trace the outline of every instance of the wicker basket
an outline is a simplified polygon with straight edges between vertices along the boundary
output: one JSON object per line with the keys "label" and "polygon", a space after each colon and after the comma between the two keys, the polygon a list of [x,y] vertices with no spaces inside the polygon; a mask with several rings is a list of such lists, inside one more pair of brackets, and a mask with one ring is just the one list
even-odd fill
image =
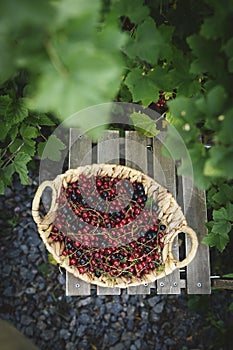
{"label": "wicker basket", "polygon": [[[134,169],[125,166],[109,164],[93,164],[68,170],[63,174],[59,175],[52,181],[45,181],[39,187],[34,198],[32,205],[32,214],[38,228],[39,233],[48,250],[53,256],[58,263],[68,271],[86,282],[106,287],[118,287],[122,288],[139,285],[145,283],[150,283],[171,273],[176,269],[187,266],[195,256],[198,245],[196,234],[188,225],[180,207],[169,191],[154,180],[143,173]],[[75,265],[70,265],[70,256],[63,256],[68,235],[72,243],[75,239],[75,232],[70,231],[64,235],[64,239],[57,240],[51,239],[51,233],[59,211],[59,199],[62,193],[70,186],[78,181],[81,175],[88,178],[93,177],[106,177],[121,179],[126,179],[132,184],[136,182],[142,184],[148,200],[156,202],[157,206],[157,220],[166,227],[166,231],[164,235],[161,239],[162,243],[161,253],[160,251],[161,259],[158,268],[151,269],[141,277],[133,274],[125,276],[125,273],[120,273],[116,276],[109,278],[104,274],[97,277],[93,272],[87,271],[80,273],[80,269]],[[191,247],[187,256],[183,261],[179,261],[174,258],[172,251],[173,242],[175,238],[181,231],[190,237]],[[42,194],[46,187],[50,187],[52,191],[52,199],[49,212],[42,218],[39,212],[39,207]],[[122,244],[120,238],[119,245]],[[137,224],[133,226],[136,229]]]}

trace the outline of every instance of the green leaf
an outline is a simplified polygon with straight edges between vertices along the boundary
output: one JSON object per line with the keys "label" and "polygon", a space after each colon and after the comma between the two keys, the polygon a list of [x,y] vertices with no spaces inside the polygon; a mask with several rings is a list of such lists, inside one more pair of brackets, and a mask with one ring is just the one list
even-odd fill
{"label": "green leaf", "polygon": [[49,117],[44,114],[40,114],[42,115],[38,115],[38,119],[39,125],[52,126],[56,125],[55,124]]}
{"label": "green leaf", "polygon": [[220,49],[214,40],[208,40],[202,37],[198,34],[195,34],[187,38],[187,42],[192,50],[197,59],[193,60],[190,68],[190,72],[194,74],[203,74],[203,72],[208,72],[215,77],[219,72],[215,69],[217,68],[224,71],[224,63],[222,58],[215,53]]}
{"label": "green leaf", "polygon": [[209,154],[210,158],[206,161],[204,169],[204,175],[211,177],[222,177],[228,180],[232,179],[233,177],[233,165],[232,161],[233,153],[233,147],[226,147],[222,145],[215,145],[210,149]]}
{"label": "green leaf", "polygon": [[233,273],[228,273],[230,274],[226,274],[221,277],[228,278],[233,278]]}
{"label": "green leaf", "polygon": [[232,200],[233,196],[233,190],[232,186],[231,186],[227,184],[223,184],[219,185],[219,191],[213,195],[212,199],[216,202],[221,205],[222,204],[226,205],[225,204],[227,201]]}
{"label": "green leaf", "polygon": [[202,243],[212,247],[216,246],[218,249],[218,250],[222,252],[225,248],[227,245],[229,241],[229,237],[227,233],[226,232],[222,233],[214,232],[210,232],[202,241]]}
{"label": "green leaf", "polygon": [[[149,13],[149,8],[145,5],[143,0],[129,0],[125,1],[113,0],[112,2],[112,6],[119,16],[119,17],[125,15],[123,16],[129,17],[132,22],[136,24],[138,24],[148,17]],[[135,9],[138,9],[139,7],[140,11],[135,11]]]}
{"label": "green leaf", "polygon": [[125,83],[128,87],[133,97],[133,101],[136,102],[143,101],[143,106],[147,106],[157,98],[159,91],[159,89],[154,78],[154,74],[152,75],[151,73],[145,74],[141,69],[137,68],[135,68],[128,74],[125,80]]}
{"label": "green leaf", "polygon": [[0,181],[0,195],[4,195],[5,187],[6,187],[5,184],[1,178]]}
{"label": "green leaf", "polygon": [[167,28],[165,32],[163,25],[162,28],[157,28],[154,21],[150,16],[144,22],[137,27],[135,34],[135,38],[130,41],[125,50],[128,56],[132,58],[139,57],[147,62],[151,64],[157,64],[158,59],[166,59],[172,55],[172,51],[169,42],[171,40],[173,28],[171,28],[168,35]]}
{"label": "green leaf", "polygon": [[17,138],[17,139],[14,140],[14,141],[9,148],[10,152],[14,153],[15,152],[21,150],[24,143],[22,139]]}
{"label": "green leaf", "polygon": [[[61,151],[65,149],[66,147],[64,143],[56,136],[55,135],[51,135],[48,139],[42,155],[42,159],[48,158],[49,159],[55,161],[59,161],[61,158]],[[40,147],[42,147],[41,145]]]}
{"label": "green leaf", "polygon": [[36,127],[30,126],[26,124],[23,124],[20,129],[20,133],[24,140],[25,139],[29,139],[36,138],[39,134],[39,133]]}
{"label": "green leaf", "polygon": [[221,113],[222,113],[227,97],[226,91],[225,90],[222,86],[218,85],[217,85],[208,93],[207,98],[207,103],[208,111],[213,115],[218,115]]}
{"label": "green leaf", "polygon": [[228,68],[230,73],[232,73],[233,71],[233,38],[229,39],[225,46],[223,48],[225,52],[229,59],[228,62]]}
{"label": "green leaf", "polygon": [[228,220],[233,221],[233,204],[229,202],[228,202],[226,206],[228,218]]}
{"label": "green leaf", "polygon": [[27,183],[28,185],[28,178],[27,176],[28,172],[27,168],[27,164],[31,159],[31,157],[27,154],[23,152],[19,152],[15,157],[14,160],[14,164],[13,162],[15,172],[17,172],[18,173],[22,184],[26,185]]}
{"label": "green leaf", "polygon": [[32,95],[29,105],[31,108],[46,112],[55,112],[63,120],[75,113],[87,107],[110,101],[115,97],[119,88],[123,69],[122,59],[119,50],[114,50],[110,51],[106,49],[97,47],[91,42],[82,43],[81,45],[76,42],[72,43],[65,39],[57,43],[51,43],[52,49],[52,53],[60,63],[49,62],[41,66],[42,73],[39,78],[36,90],[31,91]]}
{"label": "green leaf", "polygon": [[4,141],[4,140],[6,137],[11,128],[11,125],[6,123],[5,121],[0,120],[0,141]]}
{"label": "green leaf", "polygon": [[228,218],[228,214],[226,209],[224,208],[219,208],[221,209],[215,210],[213,212],[213,216],[214,220],[227,220]]}
{"label": "green leaf", "polygon": [[48,254],[48,259],[49,263],[54,264],[52,265],[57,265],[58,263],[57,262],[51,253]]}
{"label": "green leaf", "polygon": [[213,232],[220,235],[225,235],[230,232],[231,228],[231,225],[229,221],[225,220],[221,220],[214,222],[212,229],[212,233]]}
{"label": "green leaf", "polygon": [[28,110],[26,107],[25,101],[23,98],[19,98],[10,105],[8,107],[6,113],[6,120],[10,120],[12,124],[12,125],[17,124],[21,122],[26,118],[28,117]]}
{"label": "green leaf", "polygon": [[46,142],[40,142],[37,146],[37,151],[40,158],[42,158],[42,156],[44,151],[45,145],[46,147]]}
{"label": "green leaf", "polygon": [[5,117],[6,112],[8,107],[11,103],[12,100],[9,95],[3,95],[5,96],[0,96],[0,115]]}
{"label": "green leaf", "polygon": [[157,135],[160,131],[156,128],[156,124],[154,120],[153,120],[145,114],[143,113],[135,112],[130,115],[130,119],[132,120],[135,130],[139,132],[141,134],[147,137],[149,137],[151,138]]}

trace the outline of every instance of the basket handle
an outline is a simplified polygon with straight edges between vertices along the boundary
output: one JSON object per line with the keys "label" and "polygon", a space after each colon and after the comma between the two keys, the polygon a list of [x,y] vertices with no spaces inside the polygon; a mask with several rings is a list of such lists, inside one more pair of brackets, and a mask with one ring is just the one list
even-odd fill
{"label": "basket handle", "polygon": [[[173,261],[177,268],[182,268],[186,266],[192,261],[196,254],[198,246],[198,240],[196,234],[194,230],[187,226],[185,226],[180,229],[180,230],[175,232],[175,233],[172,237],[170,242],[169,243],[169,253],[170,257]],[[175,237],[181,232],[188,234],[191,240],[191,248],[187,256],[184,260],[181,261],[174,259],[174,257],[172,253],[172,247]]]}
{"label": "basket handle", "polygon": [[[32,214],[34,221],[38,224],[42,224],[47,221],[48,217],[49,219],[50,214],[56,210],[57,203],[56,202],[57,192],[53,181],[44,181],[38,188],[32,203]],[[52,198],[49,210],[47,214],[42,218],[40,215],[39,211],[39,207],[42,195],[46,187],[50,187],[52,191]]]}

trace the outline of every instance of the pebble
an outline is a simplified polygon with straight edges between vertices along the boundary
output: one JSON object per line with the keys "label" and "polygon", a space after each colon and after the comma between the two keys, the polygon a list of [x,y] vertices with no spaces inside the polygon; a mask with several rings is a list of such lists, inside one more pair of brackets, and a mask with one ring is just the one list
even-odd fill
{"label": "pebble", "polygon": [[162,313],[164,306],[164,302],[163,301],[159,303],[152,308],[154,309],[152,309],[154,313]]}
{"label": "pebble", "polygon": [[34,320],[30,317],[26,315],[22,315],[21,320],[22,325],[27,326],[29,326],[33,321]]}

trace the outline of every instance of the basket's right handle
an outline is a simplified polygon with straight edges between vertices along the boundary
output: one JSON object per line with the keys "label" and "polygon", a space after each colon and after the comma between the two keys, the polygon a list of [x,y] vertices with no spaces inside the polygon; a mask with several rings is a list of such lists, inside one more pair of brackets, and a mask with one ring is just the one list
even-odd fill
{"label": "basket's right handle", "polygon": [[[176,232],[169,243],[169,254],[177,268],[182,268],[186,266],[192,261],[196,254],[198,246],[198,240],[195,231],[188,226],[184,226],[178,231],[176,231]],[[189,252],[187,256],[184,260],[181,261],[174,259],[172,252],[172,247],[174,239],[179,233],[181,233],[182,232],[188,234],[191,240],[191,247]]]}
{"label": "basket's right handle", "polygon": [[[37,224],[41,224],[47,220],[49,218],[50,214],[56,210],[57,203],[56,202],[57,196],[57,192],[53,181],[44,181],[38,188],[32,203],[32,215],[34,220]],[[52,197],[50,207],[48,213],[42,218],[40,215],[39,208],[42,195],[46,187],[47,187],[51,188],[52,192]]]}

